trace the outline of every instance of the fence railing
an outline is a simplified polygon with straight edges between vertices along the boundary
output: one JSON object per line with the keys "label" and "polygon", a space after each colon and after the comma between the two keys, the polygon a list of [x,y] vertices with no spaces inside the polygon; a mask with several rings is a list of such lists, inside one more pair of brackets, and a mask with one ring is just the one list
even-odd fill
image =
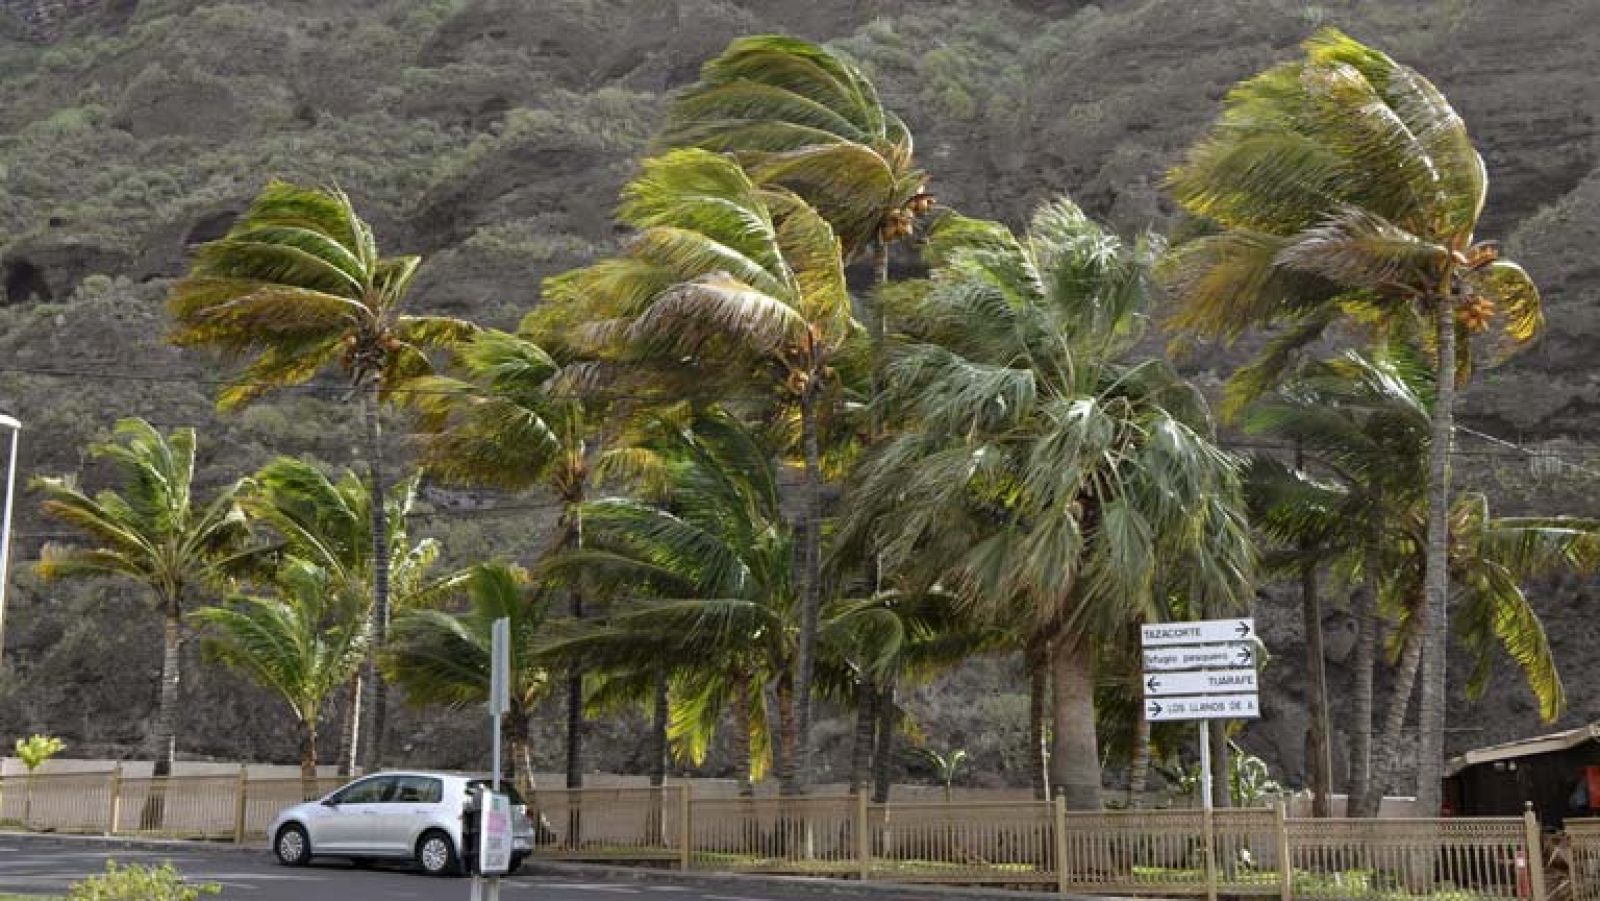
{"label": "fence railing", "polygon": [[1565,830],[1568,840],[1567,852],[1568,876],[1573,901],[1600,901],[1600,820],[1567,820]]}
{"label": "fence railing", "polygon": [[[687,784],[661,788],[539,789],[528,800],[537,831],[536,856],[564,860],[670,862],[682,868],[908,882],[1029,887],[1065,893],[1215,897],[1232,896],[1390,901],[1425,897],[1449,901],[1547,900],[1539,827],[1531,812],[1521,818],[1414,820],[1295,819],[1277,808],[1068,812],[1059,801],[870,803],[862,796],[779,798],[698,798]],[[264,839],[266,827],[281,808],[331,792],[341,780],[253,779],[245,769],[234,775],[132,779],[110,773],[0,778],[0,825],[50,831],[173,836],[240,842]],[[1570,879],[1574,901],[1600,901],[1600,823],[1570,823]]]}

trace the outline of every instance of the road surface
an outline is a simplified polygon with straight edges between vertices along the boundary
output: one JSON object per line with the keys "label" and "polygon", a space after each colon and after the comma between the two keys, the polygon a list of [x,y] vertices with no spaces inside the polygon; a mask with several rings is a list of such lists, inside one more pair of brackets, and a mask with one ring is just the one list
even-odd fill
{"label": "road surface", "polygon": [[[0,893],[60,895],[71,882],[103,871],[107,860],[155,865],[168,860],[193,881],[211,881],[223,887],[219,898],[258,901],[367,901],[374,898],[401,901],[467,901],[470,883],[464,879],[432,879],[401,866],[358,871],[338,860],[303,868],[281,868],[264,849],[257,853],[182,848],[151,850],[110,847],[96,843],[75,843],[0,835]],[[533,872],[507,878],[501,894],[506,901],[802,901],[828,897],[806,889],[764,885],[751,881],[698,885],[648,881],[585,881],[580,877]],[[869,898],[883,901],[882,894],[854,891],[842,883],[833,899]]]}

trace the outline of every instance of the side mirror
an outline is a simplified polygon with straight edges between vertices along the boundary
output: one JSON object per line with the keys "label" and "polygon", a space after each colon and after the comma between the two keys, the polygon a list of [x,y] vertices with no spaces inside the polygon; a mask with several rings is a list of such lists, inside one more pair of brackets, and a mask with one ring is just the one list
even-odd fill
{"label": "side mirror", "polygon": [[320,805],[331,808],[336,808],[339,806],[337,801],[332,796],[321,800]]}

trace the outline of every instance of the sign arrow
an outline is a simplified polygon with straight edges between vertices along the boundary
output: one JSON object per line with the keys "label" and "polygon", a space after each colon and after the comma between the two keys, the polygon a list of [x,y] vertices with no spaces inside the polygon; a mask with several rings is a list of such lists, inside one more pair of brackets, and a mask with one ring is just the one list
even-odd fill
{"label": "sign arrow", "polygon": [[1161,683],[1153,675],[1147,679],[1146,686],[1149,691],[1154,692],[1158,689]]}
{"label": "sign arrow", "polygon": [[1153,700],[1149,702],[1150,707],[1149,714],[1149,718],[1155,718],[1160,716],[1165,708],[1158,702]]}
{"label": "sign arrow", "polygon": [[1239,638],[1243,639],[1248,637],[1252,631],[1250,621],[1241,620],[1237,625],[1235,630]]}
{"label": "sign arrow", "polygon": [[1253,652],[1248,648],[1241,648],[1238,653],[1238,663],[1243,666],[1250,666],[1253,662]]}

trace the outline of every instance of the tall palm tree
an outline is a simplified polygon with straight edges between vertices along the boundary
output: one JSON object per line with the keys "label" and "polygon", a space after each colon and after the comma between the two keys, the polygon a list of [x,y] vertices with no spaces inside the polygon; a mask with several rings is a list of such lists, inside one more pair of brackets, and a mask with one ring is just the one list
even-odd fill
{"label": "tall palm tree", "polygon": [[825,217],[840,238],[847,260],[870,248],[874,250],[880,282],[886,280],[888,244],[909,233],[912,217],[926,210],[932,199],[923,194],[928,176],[915,166],[912,136],[901,118],[883,106],[871,81],[855,63],[819,45],[796,38],[771,34],[741,37],[703,66],[700,79],[677,95],[668,110],[666,124],[656,142],[661,150],[691,147],[737,154],[756,181],[780,185],[797,193]]}
{"label": "tall palm tree", "polygon": [[368,629],[367,606],[348,593],[335,590],[327,571],[292,557],[282,564],[273,582],[273,596],[239,596],[222,605],[206,607],[194,612],[191,617],[208,631],[202,645],[209,656],[242,671],[259,684],[279,694],[290,709],[299,732],[301,777],[309,792],[316,791],[319,727],[324,705],[330,696],[352,678],[365,658]]}
{"label": "tall palm tree", "polygon": [[[390,565],[390,598],[397,610],[416,605],[450,587],[461,575],[457,573],[434,578],[429,573],[439,554],[438,544],[429,538],[412,544],[408,537],[408,522],[421,475],[411,475],[389,486],[382,517],[373,516],[371,485],[351,470],[334,477],[316,464],[283,456],[270,462],[241,485],[240,504],[252,521],[264,526],[277,536],[264,550],[305,561],[322,571],[329,591],[370,615],[377,602],[373,572],[379,561],[369,536],[372,522],[380,518],[388,532],[382,559]],[[339,761],[340,775],[349,775],[356,766],[362,728],[361,705],[364,675],[358,671],[352,676]],[[374,651],[370,637],[363,643],[370,664]]]}
{"label": "tall palm tree", "polygon": [[1096,636],[1123,634],[1129,620],[1157,614],[1155,591],[1169,568],[1197,574],[1190,587],[1207,610],[1237,605],[1249,594],[1252,550],[1242,517],[1235,461],[1212,442],[1207,411],[1199,395],[1159,360],[1130,359],[1142,335],[1156,245],[1146,238],[1129,244],[1103,231],[1068,200],[1043,206],[1021,239],[998,224],[946,217],[929,237],[933,277],[895,316],[907,329],[890,358],[884,401],[906,427],[863,465],[852,488],[845,538],[881,548],[891,571],[938,560],[941,583],[993,618],[1024,622],[1034,645],[1047,646],[1054,684],[1052,782],[1073,809],[1099,809],[1100,779],[1094,712]]}
{"label": "tall palm tree", "polygon": [[[343,192],[271,181],[225,238],[198,247],[189,273],[173,286],[168,306],[177,324],[169,338],[175,345],[212,347],[227,358],[249,361],[219,399],[221,409],[237,408],[276,388],[302,384],[333,368],[348,377],[351,397],[359,403],[367,433],[369,474],[373,496],[386,496],[379,408],[393,384],[428,370],[425,348],[463,338],[474,329],[466,322],[448,318],[405,315],[401,311],[421,258],[415,256],[381,257],[372,231]],[[384,504],[370,508],[374,593],[372,643],[382,649],[390,616],[389,564]],[[367,761],[369,768],[381,765],[386,743],[386,692],[369,663],[370,692]]]}
{"label": "tall palm tree", "polygon": [[[426,375],[407,382],[400,394],[418,414],[420,462],[428,472],[445,483],[494,488],[514,492],[542,489],[559,499],[561,512],[555,539],[548,552],[557,553],[581,547],[584,532],[579,510],[587,495],[602,446],[595,424],[603,419],[604,408],[597,399],[583,400],[560,386],[561,365],[530,338],[486,329],[455,346],[449,371]],[[582,786],[582,750],[584,661],[575,659],[567,679],[567,788]],[[569,611],[575,619],[585,615],[581,580],[569,586]]]}
{"label": "tall palm tree", "polygon": [[[830,225],[812,208],[790,191],[757,185],[733,159],[697,149],[677,150],[645,163],[643,174],[627,187],[618,219],[639,231],[622,256],[559,277],[546,283],[545,329],[553,322],[588,321],[566,337],[571,346],[612,366],[611,373],[642,392],[677,386],[692,395],[751,399],[778,408],[772,418],[797,418],[804,482],[801,519],[800,634],[794,675],[800,755],[808,745],[813,674],[821,596],[821,431],[837,399],[835,362],[858,331],[845,283],[839,242]],[[798,759],[790,758],[780,774],[787,791],[796,793],[803,782]]]}
{"label": "tall palm tree", "polygon": [[165,436],[144,419],[128,418],[117,422],[111,440],[90,445],[91,455],[111,461],[119,477],[120,490],[105,489],[91,496],[80,489],[72,477],[36,478],[31,485],[44,493],[43,512],[82,533],[88,546],[46,544],[36,569],[45,580],[84,575],[112,575],[132,580],[146,587],[163,621],[163,653],[156,717],[147,739],[156,777],[170,775],[175,757],[184,604],[198,591],[214,584],[226,566],[244,552],[249,533],[245,517],[235,500],[236,486],[224,486],[208,503],[197,504],[194,494],[196,435],[192,428],[178,428]]}
{"label": "tall palm tree", "polygon": [[1169,176],[1173,194],[1184,209],[1219,228],[1178,251],[1175,269],[1181,304],[1175,323],[1200,334],[1231,337],[1254,325],[1273,324],[1284,328],[1263,357],[1233,379],[1236,399],[1269,387],[1292,356],[1340,319],[1422,322],[1437,361],[1438,380],[1430,446],[1426,643],[1420,712],[1422,727],[1417,795],[1421,810],[1439,807],[1445,718],[1445,638],[1448,626],[1447,514],[1450,508],[1449,463],[1456,389],[1471,373],[1473,335],[1496,325],[1506,349],[1531,341],[1543,325],[1539,295],[1528,274],[1474,234],[1487,194],[1487,172],[1459,116],[1435,87],[1415,70],[1330,28],[1304,42],[1305,57],[1273,67],[1230,91],[1219,121]]}
{"label": "tall palm tree", "polygon": [[[1317,465],[1316,476],[1261,458],[1252,467],[1250,485],[1259,525],[1280,550],[1267,554],[1268,563],[1296,568],[1307,548],[1330,563],[1332,569],[1367,582],[1362,603],[1377,603],[1395,625],[1390,651],[1397,660],[1396,686],[1378,742],[1384,753],[1372,753],[1372,674],[1358,672],[1355,721],[1356,752],[1391,761],[1400,756],[1402,733],[1420,664],[1427,609],[1424,600],[1428,499],[1425,474],[1435,384],[1425,362],[1400,346],[1370,357],[1356,353],[1302,366],[1292,381],[1248,410],[1245,423],[1251,431],[1297,442]],[[1466,492],[1455,499],[1449,521],[1449,563],[1456,616],[1453,633],[1470,664],[1468,695],[1475,698],[1484,687],[1493,660],[1502,652],[1522,669],[1544,719],[1553,722],[1565,706],[1565,694],[1542,624],[1520,585],[1561,568],[1585,572],[1600,564],[1600,521],[1571,517],[1496,517],[1482,494]],[[1370,772],[1352,797],[1355,813],[1373,815],[1394,772]],[[1376,644],[1377,625],[1365,610],[1360,645]],[[1358,654],[1357,667],[1372,667],[1371,647]]]}
{"label": "tall palm tree", "polygon": [[531,585],[527,573],[520,568],[502,563],[483,563],[471,568],[464,582],[467,607],[458,614],[432,606],[404,611],[396,617],[393,639],[384,656],[384,670],[405,691],[409,702],[420,705],[443,704],[457,709],[487,702],[490,684],[493,623],[499,618],[510,620],[510,708],[503,726],[516,786],[525,798],[534,791],[531,713],[552,687],[551,673],[535,654],[535,644],[541,640],[551,612],[544,596]]}

